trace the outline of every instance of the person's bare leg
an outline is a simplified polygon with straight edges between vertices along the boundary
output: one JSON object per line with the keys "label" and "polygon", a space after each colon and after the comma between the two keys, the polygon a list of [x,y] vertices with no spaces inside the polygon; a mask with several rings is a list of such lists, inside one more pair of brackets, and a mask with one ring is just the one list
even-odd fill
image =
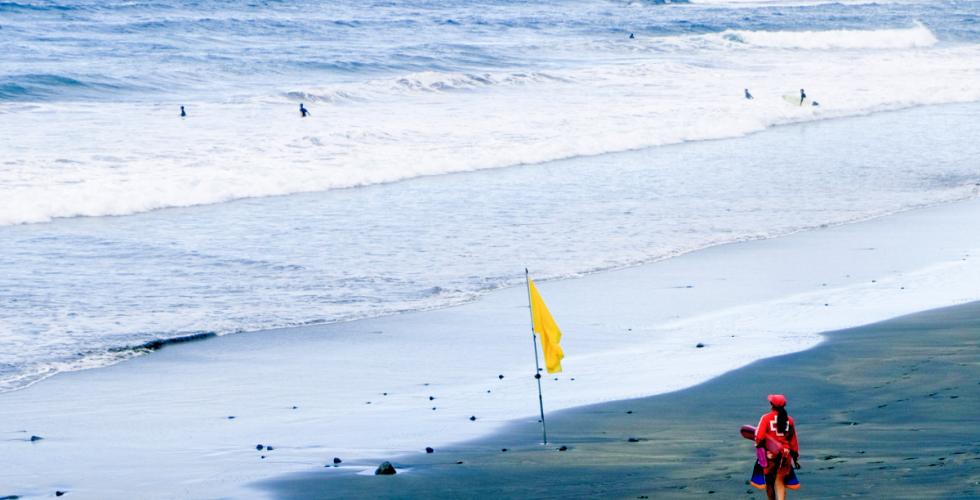
{"label": "person's bare leg", "polygon": [[768,500],[776,500],[776,492],[775,488],[776,478],[776,473],[771,475],[766,475],[765,479],[766,485],[766,492]]}
{"label": "person's bare leg", "polygon": [[786,490],[785,481],[783,476],[777,475],[777,476],[774,482],[774,488],[775,492],[776,500],[786,500]]}

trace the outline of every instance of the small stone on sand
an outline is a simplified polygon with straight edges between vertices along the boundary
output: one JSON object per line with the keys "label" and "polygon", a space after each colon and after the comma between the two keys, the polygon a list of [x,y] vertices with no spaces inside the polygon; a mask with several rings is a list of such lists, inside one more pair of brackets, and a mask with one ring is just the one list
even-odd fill
{"label": "small stone on sand", "polygon": [[227,419],[234,419],[237,417],[233,416],[227,416]]}
{"label": "small stone on sand", "polygon": [[340,458],[336,457],[334,457],[333,460],[333,464],[338,464],[342,463],[342,460]]}
{"label": "small stone on sand", "polygon": [[434,452],[434,449],[430,447],[426,447],[425,450],[427,454],[430,454]]}
{"label": "small stone on sand", "polygon": [[633,443],[640,442],[640,438],[630,437],[627,439],[628,442]]}
{"label": "small stone on sand", "polygon": [[567,450],[567,446],[563,445],[558,448],[558,451],[565,451]]}
{"label": "small stone on sand", "polygon": [[501,452],[507,452],[508,450],[507,448],[503,448],[502,447]]}
{"label": "small stone on sand", "polygon": [[455,463],[457,464],[461,464],[465,463],[461,460],[460,460]]}
{"label": "small stone on sand", "polygon": [[394,466],[389,462],[385,461],[375,470],[375,475],[392,475],[396,474],[396,470]]}
{"label": "small stone on sand", "polygon": [[701,348],[705,347],[705,344],[699,342],[699,343],[696,344],[696,348]]}
{"label": "small stone on sand", "polygon": [[468,419],[471,421],[475,421],[476,419],[476,417],[474,416],[472,416]]}
{"label": "small stone on sand", "polygon": [[35,435],[32,435],[29,440],[32,442],[35,442],[44,439],[43,437]]}
{"label": "small stone on sand", "polygon": [[431,401],[435,399],[434,396],[429,396],[429,400]]}
{"label": "small stone on sand", "polygon": [[498,374],[498,379],[501,379],[501,381],[504,377],[504,375],[500,374],[499,376]]}
{"label": "small stone on sand", "polygon": [[266,449],[268,451],[273,451],[274,449],[275,448],[271,446],[267,446]]}
{"label": "small stone on sand", "polygon": [[260,451],[264,449],[264,445],[260,444],[256,445],[256,450]]}
{"label": "small stone on sand", "polygon": [[57,490],[55,493],[57,497],[63,496],[63,495],[67,493],[67,491],[63,491]]}

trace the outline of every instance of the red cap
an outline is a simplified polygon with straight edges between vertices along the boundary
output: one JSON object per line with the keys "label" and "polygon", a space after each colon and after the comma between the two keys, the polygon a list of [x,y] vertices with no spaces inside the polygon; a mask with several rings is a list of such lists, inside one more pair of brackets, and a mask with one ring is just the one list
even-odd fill
{"label": "red cap", "polygon": [[787,400],[785,396],[781,394],[769,394],[768,397],[768,401],[774,406],[779,407],[783,407],[787,404]]}

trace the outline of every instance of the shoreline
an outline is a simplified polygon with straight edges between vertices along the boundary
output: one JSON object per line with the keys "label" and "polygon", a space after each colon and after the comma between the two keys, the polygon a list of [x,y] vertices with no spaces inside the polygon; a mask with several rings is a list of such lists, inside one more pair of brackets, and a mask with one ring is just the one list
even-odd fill
{"label": "shoreline", "polygon": [[[522,416],[537,415],[528,366],[526,298],[522,289],[504,289],[462,306],[346,323],[240,334],[175,345],[109,367],[61,374],[26,389],[0,395],[0,451],[11,458],[12,467],[0,472],[0,483],[14,485],[25,498],[64,488],[81,498],[120,496],[139,489],[164,488],[161,496],[253,496],[253,482],[306,470],[318,470],[335,455],[354,462],[380,456],[403,456],[495,434]],[[967,256],[980,246],[980,230],[969,224],[980,212],[980,200],[971,200],[869,221],[772,239],[719,246],[649,265],[541,284],[540,290],[565,332],[566,373],[544,381],[549,411],[680,390],[709,380],[756,360],[817,345],[824,325],[865,323],[894,316],[893,312],[978,299],[972,285],[980,271],[980,261]],[[274,451],[256,451],[257,444],[273,445]],[[45,438],[35,443],[25,440],[31,434]]]}
{"label": "shoreline", "polygon": [[[524,286],[520,283],[505,285],[481,292],[474,297],[455,302],[434,306],[383,312],[377,315],[352,317],[335,320],[318,320],[308,323],[221,333],[210,331],[193,331],[178,336],[153,339],[137,344],[114,347],[85,356],[92,356],[66,362],[81,367],[62,370],[31,381],[25,385],[0,391],[0,395],[26,389],[53,377],[78,371],[101,369],[139,357],[148,355],[172,345],[204,341],[229,335],[250,334],[284,330],[303,329],[396,317],[407,314],[424,313],[459,307],[478,302],[490,294]],[[720,242],[678,251],[615,267],[593,269],[571,274],[534,280],[537,283],[550,283],[587,278],[596,275],[615,272],[623,272],[696,253],[722,247],[784,238],[799,234],[864,223],[912,212],[971,202],[980,199],[976,194],[955,199],[938,201],[900,208],[895,210],[848,220],[795,229],[787,232]],[[85,366],[89,361],[107,356],[120,356],[97,366]],[[170,207],[180,209],[194,207]],[[466,172],[445,175],[467,174]]]}
{"label": "shoreline", "polygon": [[[751,444],[738,436],[738,426],[753,423],[767,408],[765,393],[786,392],[801,440],[801,496],[821,498],[864,496],[967,498],[980,495],[980,431],[974,427],[980,365],[974,354],[980,345],[980,302],[914,314],[865,326],[823,334],[827,340],[812,349],[759,361],[679,392],[557,411],[548,415],[550,444],[541,447],[540,424],[532,419],[518,420],[494,435],[423,454],[404,455],[286,476],[255,485],[279,498],[304,499],[367,496],[374,498],[541,498],[545,497],[696,498],[716,494],[720,498],[753,498],[761,493],[747,486],[754,458]],[[369,474],[384,459],[409,472],[386,477]]]}
{"label": "shoreline", "polygon": [[[851,132],[869,127],[896,133],[868,136],[876,145],[867,160],[888,165],[902,162],[892,154],[912,130],[966,119],[972,107],[956,106],[880,116],[857,118],[834,125],[817,123],[776,130],[750,138],[707,145],[683,145],[652,153],[618,155],[494,173],[469,173],[470,184],[463,179],[423,179],[394,188],[377,187],[333,196],[297,196],[286,200],[249,202],[100,221],[86,220],[40,227],[6,228],[9,250],[71,256],[75,252],[105,252],[95,241],[124,252],[125,257],[98,260],[99,264],[129,269],[122,276],[93,274],[84,261],[70,262],[76,273],[65,273],[58,265],[41,265],[37,270],[53,277],[42,283],[56,292],[50,301],[18,302],[1,320],[19,332],[45,328],[56,333],[50,346],[39,343],[32,332],[16,338],[0,361],[4,390],[59,370],[90,367],[130,356],[111,351],[118,346],[140,346],[153,339],[151,332],[264,332],[269,324],[317,326],[324,317],[343,321],[407,311],[430,311],[466,303],[514,280],[514,262],[526,264],[541,283],[646,266],[717,246],[796,235],[804,228],[820,230],[879,218],[946,204],[940,201],[974,196],[976,187],[955,176],[947,190],[930,188],[928,197],[910,197],[881,181],[809,208],[806,197],[791,195],[811,191],[783,184],[782,179],[808,179],[822,195],[833,195],[833,170],[811,160],[826,148],[848,143]],[[366,214],[382,214],[423,194],[435,200],[410,210],[412,220],[439,220],[448,204],[463,215],[460,227],[481,228],[479,210],[454,205],[460,185],[472,184],[468,197],[516,183],[535,184],[554,179],[558,169],[566,184],[581,175],[598,175],[595,189],[561,188],[562,194],[543,193],[537,211],[556,226],[533,245],[525,235],[536,233],[526,216],[504,217],[460,239],[444,228],[411,223],[429,237],[402,236],[413,250],[404,264],[390,252],[384,236],[394,230],[382,215],[367,215],[362,221],[373,229],[350,235],[344,226],[330,221]],[[731,209],[701,212],[694,207],[678,208],[676,222],[660,221],[664,201],[642,202],[656,190],[617,187],[625,179],[635,178],[638,185],[656,187],[661,170],[682,161],[696,161],[714,181],[695,187]],[[323,228],[319,236],[283,242],[271,258],[287,272],[272,271],[258,255],[264,225],[290,225],[296,214],[333,213],[309,223]],[[763,196],[759,206],[728,199],[728,187],[745,176],[717,166],[734,152],[749,176],[771,175],[766,184],[784,187],[788,195]],[[580,237],[596,242],[585,247],[569,236],[582,216],[591,216],[594,228],[623,227],[607,238],[604,229],[591,229]],[[518,199],[503,193],[487,200],[495,210],[508,210]],[[769,167],[767,162],[796,159],[805,175]],[[166,249],[162,257],[146,259],[132,253],[132,246]],[[580,209],[564,210],[586,200],[604,212],[593,217]],[[12,271],[14,295],[30,278]],[[71,307],[76,295],[62,291],[75,290],[90,295],[78,308]],[[185,278],[170,286],[171,277],[160,270],[174,267]],[[366,257],[354,250],[363,246],[377,249],[384,257]],[[115,292],[132,298],[121,311],[115,304]],[[761,215],[781,207],[799,217]],[[926,168],[923,179],[943,186],[950,179],[929,177]],[[802,150],[786,147],[800,138],[810,145]],[[150,291],[141,282],[148,280],[165,285]],[[926,161],[961,161],[961,154]],[[252,291],[257,287],[272,286],[269,296]],[[82,251],[65,243],[81,238]],[[392,196],[395,201],[371,204],[372,200]],[[113,314],[126,314],[113,323],[105,320]],[[922,169],[923,161],[915,160],[909,169]],[[568,248],[564,256],[545,249]],[[668,193],[685,189],[679,186],[663,187]],[[87,274],[82,286],[72,275]],[[64,341],[72,330],[77,342]],[[81,360],[78,344],[88,348]],[[197,287],[188,292],[184,280]],[[147,230],[152,235],[131,237]],[[238,230],[223,231],[230,224]]]}

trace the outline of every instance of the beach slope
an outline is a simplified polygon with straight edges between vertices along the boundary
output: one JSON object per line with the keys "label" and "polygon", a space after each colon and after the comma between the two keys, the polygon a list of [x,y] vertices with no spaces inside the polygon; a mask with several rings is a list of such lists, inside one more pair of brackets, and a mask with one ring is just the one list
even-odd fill
{"label": "beach slope", "polygon": [[977,425],[980,395],[980,302],[916,314],[872,325],[829,333],[826,341],[814,349],[760,361],[700,385],[682,391],[646,398],[602,404],[548,414],[549,446],[541,446],[540,426],[535,420],[516,423],[497,435],[426,455],[415,455],[393,462],[408,473],[385,477],[361,474],[362,467],[326,469],[261,484],[281,498],[584,498],[588,497],[659,498],[747,497],[757,492],[747,485],[754,459],[752,445],[737,434],[740,424],[754,424],[767,407],[765,395],[774,391],[788,394],[790,414],[796,419],[801,443],[801,495],[810,498],[862,497],[895,498],[980,498],[980,430]]}

